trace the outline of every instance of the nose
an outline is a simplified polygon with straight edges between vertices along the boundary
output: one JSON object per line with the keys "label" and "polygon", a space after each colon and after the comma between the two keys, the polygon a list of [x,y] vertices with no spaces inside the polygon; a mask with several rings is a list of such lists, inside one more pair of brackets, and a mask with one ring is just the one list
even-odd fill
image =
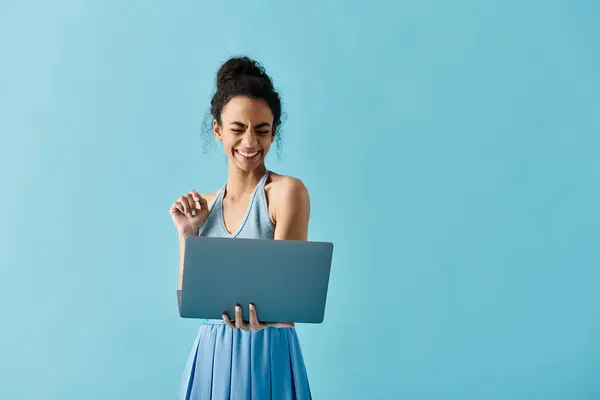
{"label": "nose", "polygon": [[242,145],[245,147],[253,148],[257,143],[257,139],[256,135],[253,131],[253,129],[249,128],[251,129],[247,129],[242,138]]}

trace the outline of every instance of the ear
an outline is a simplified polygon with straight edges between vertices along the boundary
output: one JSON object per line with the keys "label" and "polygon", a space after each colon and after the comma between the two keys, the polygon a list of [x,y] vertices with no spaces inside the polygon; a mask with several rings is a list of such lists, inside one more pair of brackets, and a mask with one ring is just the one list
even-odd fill
{"label": "ear", "polygon": [[273,143],[275,140],[277,131],[277,127],[278,126],[274,125],[272,131],[271,139],[271,143]]}
{"label": "ear", "polygon": [[213,132],[214,136],[217,141],[221,141],[223,140],[222,127],[218,122],[216,119],[214,120],[213,121]]}

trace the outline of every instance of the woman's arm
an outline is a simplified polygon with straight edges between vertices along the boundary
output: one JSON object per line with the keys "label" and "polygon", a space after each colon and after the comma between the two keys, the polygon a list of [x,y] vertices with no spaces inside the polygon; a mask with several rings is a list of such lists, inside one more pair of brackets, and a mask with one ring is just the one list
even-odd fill
{"label": "woman's arm", "polygon": [[298,179],[290,177],[286,177],[280,181],[277,189],[274,194],[275,208],[274,212],[275,226],[274,240],[297,240],[306,241],[308,237],[308,227],[310,216],[310,201],[308,191],[302,181]]}

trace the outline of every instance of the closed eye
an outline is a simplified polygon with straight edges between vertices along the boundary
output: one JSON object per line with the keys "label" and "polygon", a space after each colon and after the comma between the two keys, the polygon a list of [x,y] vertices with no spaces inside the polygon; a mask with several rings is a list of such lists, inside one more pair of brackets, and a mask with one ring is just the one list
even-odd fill
{"label": "closed eye", "polygon": [[[264,129],[267,128],[271,128],[271,124],[267,122],[263,122],[258,124],[254,126],[255,132],[262,135],[264,134],[268,134],[270,131],[270,129]],[[232,123],[231,121],[232,129],[231,127],[232,132],[240,133],[245,132],[245,131],[248,127],[248,126],[238,121],[233,121]]]}
{"label": "closed eye", "polygon": [[[256,131],[257,134],[264,135],[270,133],[270,131],[268,130],[259,130],[261,131]],[[242,129],[233,129],[230,131],[237,133],[243,133],[246,131]]]}

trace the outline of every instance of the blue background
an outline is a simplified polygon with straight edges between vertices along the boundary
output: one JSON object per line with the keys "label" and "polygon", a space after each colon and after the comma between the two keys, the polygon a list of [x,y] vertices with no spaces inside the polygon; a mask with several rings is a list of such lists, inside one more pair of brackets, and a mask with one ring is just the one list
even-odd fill
{"label": "blue background", "polygon": [[192,188],[203,192],[216,190],[226,179],[226,160],[218,146],[203,156],[201,124],[209,105],[216,69],[229,55],[245,53],[263,62],[283,95],[288,116],[281,162],[271,155],[268,166],[275,171],[300,177],[310,189],[312,204],[310,240],[332,240],[336,245],[325,324],[298,327],[315,399],[600,399],[600,248],[600,5],[593,1],[371,1],[367,2],[197,1],[0,1],[0,322],[0,399],[173,399],[198,323],[178,318],[176,308],[178,244],[168,211],[173,199]]}

